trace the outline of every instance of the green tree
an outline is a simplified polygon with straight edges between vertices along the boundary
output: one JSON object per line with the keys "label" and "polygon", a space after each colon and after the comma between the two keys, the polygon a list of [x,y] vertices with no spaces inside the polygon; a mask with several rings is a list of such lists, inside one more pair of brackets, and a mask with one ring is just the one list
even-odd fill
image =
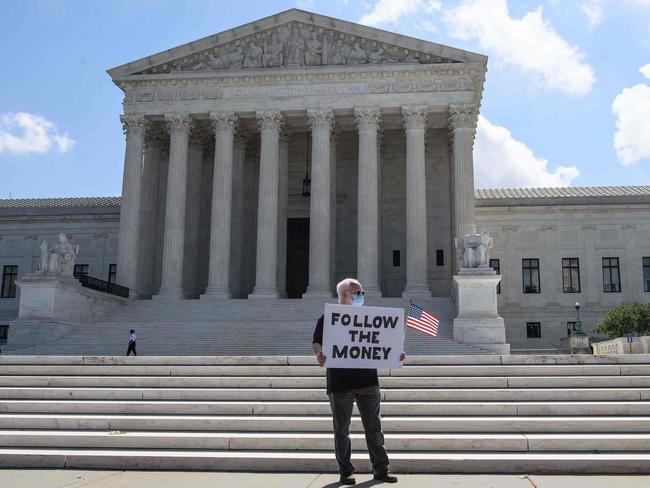
{"label": "green tree", "polygon": [[626,336],[630,333],[640,336],[645,335],[650,335],[650,304],[643,304],[636,302],[630,303],[623,303],[604,312],[603,322],[596,327],[594,331],[601,334],[607,334],[611,339]]}

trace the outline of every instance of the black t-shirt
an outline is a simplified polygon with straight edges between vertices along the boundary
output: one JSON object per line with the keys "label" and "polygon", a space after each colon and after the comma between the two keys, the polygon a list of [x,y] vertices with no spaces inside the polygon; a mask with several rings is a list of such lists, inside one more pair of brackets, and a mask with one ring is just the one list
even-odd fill
{"label": "black t-shirt", "polygon": [[[376,369],[355,369],[333,368],[328,368],[326,373],[327,379],[327,394],[334,392],[339,392],[372,386],[378,386],[378,378]],[[324,317],[322,314],[317,323],[313,336],[313,343],[319,343],[322,347]],[[328,355],[323,351],[326,357]]]}

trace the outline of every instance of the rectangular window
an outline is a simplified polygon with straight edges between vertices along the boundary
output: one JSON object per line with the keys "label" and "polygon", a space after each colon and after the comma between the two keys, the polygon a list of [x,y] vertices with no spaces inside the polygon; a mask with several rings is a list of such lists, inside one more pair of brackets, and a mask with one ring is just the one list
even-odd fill
{"label": "rectangular window", "polygon": [[580,283],[579,260],[578,258],[562,258],[563,293],[580,293],[581,289]]}
{"label": "rectangular window", "polygon": [[5,324],[1,324],[0,327],[0,344],[7,344],[8,335],[8,331],[9,325]]}
{"label": "rectangular window", "polygon": [[602,259],[603,283],[603,291],[606,293],[621,293],[619,263],[619,258],[615,257],[606,257]]}
{"label": "rectangular window", "polygon": [[18,265],[5,265],[3,268],[2,288],[0,298],[16,298],[16,286],[15,282],[17,278],[18,270]]}
{"label": "rectangular window", "polygon": [[[500,275],[500,263],[499,259],[490,259],[489,262],[489,266],[495,271],[497,275]],[[497,294],[501,294],[501,286],[500,288],[501,283],[497,283]]]}
{"label": "rectangular window", "polygon": [[88,274],[89,265],[85,264],[77,264],[74,266],[73,275],[76,279],[80,276],[87,276]]}
{"label": "rectangular window", "polygon": [[643,257],[643,275],[644,291],[646,292],[650,292],[650,257]]}
{"label": "rectangular window", "polygon": [[576,322],[574,321],[571,321],[567,322],[567,335],[572,335],[572,334],[575,330]]}
{"label": "rectangular window", "polygon": [[541,293],[539,267],[539,259],[522,259],[523,289],[523,293]]}
{"label": "rectangular window", "polygon": [[527,338],[541,338],[541,323],[539,322],[527,322],[526,325],[527,334]]}
{"label": "rectangular window", "polygon": [[108,282],[111,283],[115,283],[116,281],[116,264],[110,264],[109,267],[108,278]]}
{"label": "rectangular window", "polygon": [[444,266],[444,250],[440,249],[436,250],[436,266]]}

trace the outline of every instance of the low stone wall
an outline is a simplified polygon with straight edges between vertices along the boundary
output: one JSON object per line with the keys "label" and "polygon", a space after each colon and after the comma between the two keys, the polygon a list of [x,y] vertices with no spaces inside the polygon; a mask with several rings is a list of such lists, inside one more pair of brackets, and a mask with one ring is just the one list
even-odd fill
{"label": "low stone wall", "polygon": [[108,312],[127,303],[127,299],[84,287],[74,278],[59,274],[27,274],[15,283],[20,287],[20,297],[18,318],[10,323],[8,342],[10,348],[26,346],[58,339],[70,331],[75,326],[94,321]]}
{"label": "low stone wall", "polygon": [[630,354],[648,354],[650,351],[650,336],[643,336],[641,337],[633,337],[633,341],[631,344],[631,349],[626,337],[623,337],[592,344],[593,353],[599,355]]}

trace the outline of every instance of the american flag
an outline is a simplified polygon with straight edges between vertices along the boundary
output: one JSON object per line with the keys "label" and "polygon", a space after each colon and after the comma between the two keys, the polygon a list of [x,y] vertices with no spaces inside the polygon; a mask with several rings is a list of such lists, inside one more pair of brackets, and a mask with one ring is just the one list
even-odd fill
{"label": "american flag", "polygon": [[410,305],[406,323],[407,327],[412,328],[428,335],[435,337],[437,334],[439,323],[439,319],[436,317],[430,314],[415,304],[411,303]]}

